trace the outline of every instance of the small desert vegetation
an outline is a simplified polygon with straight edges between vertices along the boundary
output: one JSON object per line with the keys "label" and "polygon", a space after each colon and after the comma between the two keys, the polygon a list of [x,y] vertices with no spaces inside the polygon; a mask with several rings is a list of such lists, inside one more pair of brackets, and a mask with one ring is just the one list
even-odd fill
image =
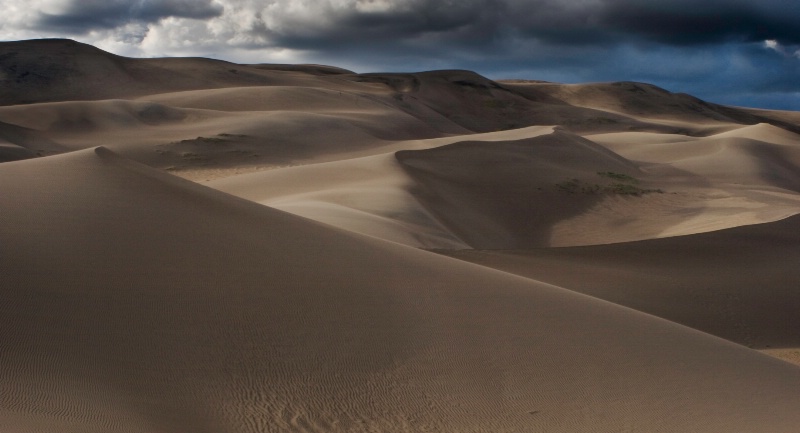
{"label": "small desert vegetation", "polygon": [[663,193],[664,191],[660,189],[648,189],[639,187],[639,180],[627,174],[604,171],[596,174],[607,181],[603,184],[599,183],[592,183],[578,179],[572,179],[558,183],[555,185],[558,190],[572,194],[596,194],[601,193],[632,196],[640,196],[651,193]]}
{"label": "small desert vegetation", "polygon": [[251,137],[247,135],[227,133],[221,133],[214,136],[199,136],[195,138],[176,141],[156,145],[155,152],[166,160],[170,160],[177,165],[167,167],[168,170],[173,170],[190,165],[204,165],[213,158],[222,156],[232,158],[259,157],[258,153],[252,152]]}
{"label": "small desert vegetation", "polygon": [[206,137],[200,136],[195,139],[191,139],[181,140],[180,143],[194,144],[209,143],[224,143],[228,141],[224,138],[214,137]]}
{"label": "small desert vegetation", "polygon": [[608,178],[616,181],[629,183],[632,184],[637,184],[639,183],[638,179],[626,174],[612,172],[608,171],[604,172],[596,172],[599,176]]}
{"label": "small desert vegetation", "polygon": [[[218,137],[231,138],[248,138],[248,136],[247,135],[239,134],[224,133],[220,133],[219,135],[218,133]],[[203,137],[198,137],[201,138]]]}
{"label": "small desert vegetation", "polygon": [[221,145],[229,144],[236,139],[244,139],[249,137],[247,135],[226,133],[221,133],[211,137],[198,136],[197,138],[180,140],[169,143],[168,145],[187,145],[198,146],[210,144],[223,144]]}
{"label": "small desert vegetation", "polygon": [[599,184],[592,184],[582,181],[578,179],[572,179],[556,184],[556,186],[559,190],[570,193],[578,193],[591,194],[600,192],[602,188]]}

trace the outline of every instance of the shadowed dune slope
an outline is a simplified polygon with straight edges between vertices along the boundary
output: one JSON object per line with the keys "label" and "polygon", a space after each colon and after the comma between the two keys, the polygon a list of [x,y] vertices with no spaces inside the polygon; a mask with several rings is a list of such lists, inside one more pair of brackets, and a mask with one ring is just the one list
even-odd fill
{"label": "shadowed dune slope", "polygon": [[645,117],[655,116],[660,117],[676,117],[680,119],[698,122],[710,121],[733,122],[733,119],[720,112],[719,107],[685,94],[675,94],[653,85],[633,82],[616,82],[612,83],[598,83],[567,85],[549,83],[531,85],[538,91],[553,98],[578,106],[582,106]]}
{"label": "shadowed dune slope", "polygon": [[508,131],[396,142],[370,149],[381,154],[326,163],[276,169],[219,179],[206,184],[228,193],[342,228],[422,248],[472,248],[499,249],[602,244],[684,235],[778,220],[800,212],[798,165],[797,135],[771,125],[761,124],[734,129],[706,137],[636,132],[595,134],[583,138],[558,127],[534,127]]}
{"label": "shadowed dune slope", "polygon": [[757,347],[800,347],[800,337],[796,331],[800,326],[800,293],[797,289],[800,273],[800,217],[794,216],[784,220],[692,235],[619,244],[564,248],[534,249],[523,251],[441,251],[444,254],[561,286],[649,313],[747,345]]}
{"label": "shadowed dune slope", "polygon": [[671,124],[676,132],[694,135],[706,135],[705,129],[728,123],[745,124],[768,123],[800,134],[797,117],[768,110],[757,110],[726,106],[710,103],[684,93],[674,93],[647,83],[627,82],[568,84],[541,82],[526,82],[518,80],[511,80],[502,84],[513,91],[532,99],[545,99],[575,106],[628,116],[638,119],[643,122],[672,121],[679,121]]}
{"label": "shadowed dune slope", "polygon": [[215,189],[268,206],[348,230],[415,247],[460,249],[470,247],[455,236],[421,205],[409,191],[412,182],[391,153],[348,160],[271,170],[230,177],[206,183]]}
{"label": "shadowed dune slope", "polygon": [[[556,223],[582,213],[612,194],[615,182],[599,173],[606,173],[633,178],[643,174],[636,165],[603,147],[581,137],[562,130],[557,130],[551,134],[516,141],[496,142],[462,142],[431,149],[397,152],[396,157],[415,183],[411,190],[428,209],[456,234],[474,248],[485,249],[501,249],[549,246],[551,242],[550,229]],[[637,185],[636,191],[645,191]]]}
{"label": "shadowed dune slope", "polygon": [[28,148],[25,144],[30,141],[31,136],[33,135],[31,131],[26,128],[23,128],[16,125],[0,122],[0,163],[3,162],[27,159],[36,156],[36,152]]}
{"label": "shadowed dune slope", "polygon": [[349,71],[310,65],[306,67],[298,65],[290,69],[278,64],[273,69],[268,65],[240,65],[218,60],[199,58],[172,58],[138,59],[117,56],[89,45],[66,39],[41,39],[0,43],[0,81],[7,85],[0,86],[0,104],[7,105],[54,101],[111,99],[183,90],[299,83],[323,76]]}
{"label": "shadowed dune slope", "polygon": [[32,158],[36,156],[43,156],[51,154],[64,152],[66,149],[49,139],[42,133],[38,131],[12,124],[0,121],[0,163],[10,161]]}
{"label": "shadowed dune slope", "polygon": [[222,178],[204,184],[233,195],[352,231],[422,248],[470,248],[440,222],[438,218],[424,207],[412,192],[417,188],[413,178],[407,174],[395,157],[394,151],[405,149],[428,149],[467,140],[483,140],[488,147],[502,148],[504,142],[545,135],[553,131],[553,127],[534,127],[517,130],[422,140],[401,141],[382,148],[382,154],[325,163],[275,169]]}
{"label": "shadowed dune slope", "polygon": [[472,132],[486,132],[512,129],[535,125],[562,125],[576,131],[640,130],[645,131],[676,132],[686,131],[686,127],[645,121],[620,113],[580,106],[540,93],[530,93],[527,88],[510,86],[490,80],[471,71],[455,70],[441,70],[409,74],[383,73],[344,75],[339,79],[384,86],[392,92],[389,101],[392,105],[417,117],[439,122],[443,118]]}
{"label": "shadowed dune slope", "polygon": [[655,432],[793,432],[800,421],[800,369],[714,337],[622,307],[529,280],[406,247],[348,233],[223,194],[121,158],[102,148],[0,165],[0,204],[3,208],[0,259],[4,290],[0,291],[0,384],[0,430],[18,432],[213,432],[504,431],[601,432],[629,430]]}

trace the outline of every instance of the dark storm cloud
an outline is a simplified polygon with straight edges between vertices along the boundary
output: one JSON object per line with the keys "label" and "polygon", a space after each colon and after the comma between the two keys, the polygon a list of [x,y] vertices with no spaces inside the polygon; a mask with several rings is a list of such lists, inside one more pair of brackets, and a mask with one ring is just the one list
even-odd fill
{"label": "dark storm cloud", "polygon": [[197,19],[207,19],[219,16],[223,13],[222,7],[211,0],[141,0],[137,1],[121,0],[71,0],[61,13],[55,14],[40,13],[37,27],[44,29],[57,29],[79,34],[98,29],[109,29],[122,26],[131,23],[147,23],[154,22],[167,17],[177,17]]}
{"label": "dark storm cloud", "polygon": [[465,0],[461,1],[408,0],[390,2],[388,7],[379,12],[357,7],[357,2],[348,8],[337,9],[334,14],[322,14],[315,19],[282,28],[269,34],[280,45],[301,48],[325,47],[346,44],[370,44],[434,39],[438,41],[481,48],[516,35],[539,38],[561,42],[594,41],[602,37],[599,30],[586,25],[594,8],[568,7],[556,0]]}
{"label": "dark storm cloud", "polygon": [[[781,0],[767,0],[756,2],[737,0],[709,0],[701,2],[694,0],[477,0],[452,1],[431,0],[385,1],[386,7],[379,11],[357,6],[376,3],[365,1],[351,3],[343,8],[319,7],[319,16],[279,28],[262,27],[278,45],[300,48],[325,47],[346,44],[372,44],[376,42],[413,40],[432,35],[462,43],[472,43],[481,48],[483,42],[513,37],[533,39],[553,44],[571,45],[580,44],[608,44],[631,39],[679,45],[703,44],[730,41],[752,41],[776,39],[790,43],[800,43],[800,2]],[[287,22],[292,22],[290,8],[271,10],[279,21],[285,11]]]}
{"label": "dark storm cloud", "polygon": [[62,13],[40,14],[37,26],[63,29],[78,34],[91,30],[115,28],[132,22],[149,23],[169,16],[202,19],[220,16],[224,7],[252,9],[254,15],[261,18],[248,30],[267,38],[273,46],[321,50],[342,45],[369,45],[433,39],[439,42],[495,48],[498,41],[528,39],[559,45],[597,45],[636,40],[682,45],[774,39],[791,44],[800,43],[800,2],[793,0],[703,0],[515,0],[355,0],[334,2],[329,0],[305,1],[293,0],[180,0],[69,0]]}
{"label": "dark storm cloud", "polygon": [[319,15],[295,16],[288,9],[274,8],[269,21],[282,23],[278,28],[262,25],[253,28],[253,32],[265,34],[277,45],[293,48],[313,49],[322,51],[329,47],[386,44],[400,44],[404,42],[424,39],[432,36],[445,39],[455,44],[475,44],[496,38],[501,24],[506,15],[507,6],[505,0],[470,0],[452,1],[409,0],[403,1],[386,2],[385,7],[377,10],[367,8],[374,2],[364,1],[351,2],[347,7],[319,7]]}
{"label": "dark storm cloud", "polygon": [[466,27],[472,28],[478,26],[487,21],[491,22],[504,8],[503,2],[499,0],[467,0],[455,3],[426,1],[420,1],[404,4],[382,11],[358,11],[358,9],[344,15],[341,24],[345,28],[377,30],[388,35],[396,34],[413,35],[423,32],[436,32],[451,31]]}
{"label": "dark storm cloud", "polygon": [[669,44],[695,44],[719,42],[732,40],[749,41],[757,41],[767,39],[777,39],[791,43],[800,43],[800,28],[797,24],[800,17],[800,2],[768,0],[757,2],[709,0],[701,2],[682,0],[674,0],[662,2],[651,2],[640,0],[619,0],[608,2],[603,9],[602,22],[608,29]]}

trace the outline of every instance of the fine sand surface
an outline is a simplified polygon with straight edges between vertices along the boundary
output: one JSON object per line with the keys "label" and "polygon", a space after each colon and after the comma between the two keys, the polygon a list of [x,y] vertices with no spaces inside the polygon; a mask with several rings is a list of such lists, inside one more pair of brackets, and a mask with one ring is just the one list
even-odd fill
{"label": "fine sand surface", "polygon": [[184,431],[596,431],[793,431],[800,420],[800,369],[698,331],[559,288],[322,225],[219,193],[124,159],[103,148],[2,165],[0,172],[4,210],[2,263],[7,290],[2,293],[2,427],[5,432]]}
{"label": "fine sand surface", "polygon": [[0,42],[0,365],[0,433],[199,432],[797,432],[800,417],[800,113],[725,107],[642,83],[562,84],[521,80],[493,81],[469,71],[362,74],[322,65],[240,65],[208,59],[130,59],[69,40]]}
{"label": "fine sand surface", "polygon": [[441,251],[445,254],[574,290],[671,320],[755,348],[787,348],[800,347],[800,315],[800,293],[797,289],[800,273],[800,217],[795,216],[776,222],[752,225],[693,235],[626,243],[566,248],[546,248],[510,251]]}
{"label": "fine sand surface", "polygon": [[701,138],[636,132],[595,134],[583,137],[556,127],[535,127],[506,132],[399,143],[406,150],[393,146],[390,153],[329,163],[274,170],[216,180],[208,185],[235,195],[344,228],[419,247],[505,249],[602,244],[684,235],[777,220],[800,212],[800,171],[793,165],[800,160],[800,136],[773,126],[760,123]]}

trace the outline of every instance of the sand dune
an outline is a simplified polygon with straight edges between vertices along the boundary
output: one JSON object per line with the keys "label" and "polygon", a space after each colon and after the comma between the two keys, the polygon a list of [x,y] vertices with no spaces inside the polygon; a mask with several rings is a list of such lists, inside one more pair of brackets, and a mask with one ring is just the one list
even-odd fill
{"label": "sand dune", "polygon": [[2,295],[3,384],[1,427],[11,431],[369,431],[490,431],[542,429],[550,431],[615,431],[627,428],[650,431],[792,431],[798,422],[800,369],[696,331],[564,290],[389,243],[340,231],[204,188],[123,159],[102,148],[0,166],[4,213],[2,262],[8,289]]}
{"label": "sand dune", "polygon": [[[401,150],[424,150],[459,142],[467,136],[454,136],[444,138],[404,141],[378,149],[382,154],[339,161],[251,173],[212,181],[205,184],[216,189],[275,208],[353,231],[412,246],[426,248],[468,248],[469,244],[448,227],[418,199],[414,192],[418,185],[398,161],[394,153]],[[495,145],[506,140],[518,140],[522,137],[532,138],[552,133],[553,127],[533,127],[516,130],[471,135],[467,137]]]}
{"label": "sand dune", "polygon": [[411,246],[426,248],[469,248],[466,244],[444,226],[414,198],[408,190],[413,183],[392,155],[379,155],[355,159],[240,175],[210,182],[209,186],[268,206],[355,232],[369,235]]}
{"label": "sand dune", "polygon": [[[323,104],[297,103],[305,110],[294,109],[290,106],[255,111],[219,110],[213,108],[186,108],[180,103],[188,98],[196,101],[208,98],[235,104],[243,89],[224,89],[217,92],[202,91],[163,95],[138,101],[114,100],[46,103],[0,107],[0,119],[12,125],[45,134],[64,149],[76,150],[105,144],[124,155],[159,168],[164,168],[201,178],[222,168],[272,167],[334,160],[352,156],[354,152],[371,153],[370,149],[386,146],[397,141],[438,137],[442,134],[418,119],[357,97],[365,102],[352,102],[352,96],[335,96],[345,101],[335,101],[326,109]],[[255,95],[251,101],[259,101],[262,97],[274,106],[280,106],[287,98],[274,100],[269,97],[281,92],[271,87],[268,92],[248,92]],[[169,101],[174,106],[153,102],[148,99]],[[323,95],[327,93],[310,89],[311,95]],[[361,103],[362,109],[350,109]],[[302,88],[292,94],[304,93]]]}
{"label": "sand dune", "polygon": [[43,134],[31,129],[8,123],[0,122],[0,162],[32,158],[38,156],[43,156],[58,153],[63,153],[66,149],[53,142]]}
{"label": "sand dune", "polygon": [[799,216],[794,216],[780,221],[686,236],[609,245],[518,251],[464,251],[445,253],[467,260],[551,283],[646,312],[750,346],[759,348],[800,347],[800,336],[796,331],[800,325],[800,294],[796,289],[800,271],[796,265],[800,257]]}
{"label": "sand dune", "polygon": [[596,83],[568,85],[554,83],[532,82],[513,82],[505,85],[537,98],[544,98],[580,107],[594,109],[633,117],[642,121],[665,125],[672,125],[678,131],[695,135],[703,135],[704,131],[711,130],[720,125],[732,123],[742,124],[771,123],[798,133],[797,118],[766,110],[755,110],[724,106],[707,102],[683,93],[673,93],[650,84],[633,82]]}
{"label": "sand dune", "polygon": [[[800,212],[800,202],[795,194],[798,172],[792,164],[797,148],[792,143],[793,133],[770,126],[751,126],[702,138],[644,133],[597,134],[586,136],[606,147],[565,131],[538,128],[401,143],[378,150],[391,152],[379,156],[231,177],[208,184],[222,191],[354,231],[425,248],[459,248],[502,249],[601,244],[690,234],[778,220]],[[771,140],[772,144],[744,137],[754,136]],[[400,165],[390,162],[395,151]]]}
{"label": "sand dune", "polygon": [[388,111],[386,106],[378,101],[365,98],[349,89],[338,90],[333,85],[332,89],[294,86],[269,86],[256,88],[244,87],[188,91],[147,96],[142,99],[175,107],[223,111],[287,111],[320,112],[365,112]]}
{"label": "sand dune", "polygon": [[0,432],[498,432],[527,431],[570,432],[795,432],[800,418],[800,381],[797,285],[800,212],[800,114],[722,106],[641,83],[563,84],[518,80],[496,82],[466,70],[362,74],[323,65],[240,65],[208,59],[130,59],[67,40],[0,42],[0,376]]}
{"label": "sand dune", "polygon": [[175,91],[227,87],[297,84],[316,77],[338,71],[328,68],[321,72],[318,66],[287,68],[278,66],[274,69],[264,65],[239,65],[223,61],[195,58],[134,59],[113,55],[88,45],[69,40],[57,39],[36,40],[0,43],[0,54],[6,67],[2,79],[14,85],[0,87],[0,103],[7,105],[70,100],[90,100],[120,98]]}

